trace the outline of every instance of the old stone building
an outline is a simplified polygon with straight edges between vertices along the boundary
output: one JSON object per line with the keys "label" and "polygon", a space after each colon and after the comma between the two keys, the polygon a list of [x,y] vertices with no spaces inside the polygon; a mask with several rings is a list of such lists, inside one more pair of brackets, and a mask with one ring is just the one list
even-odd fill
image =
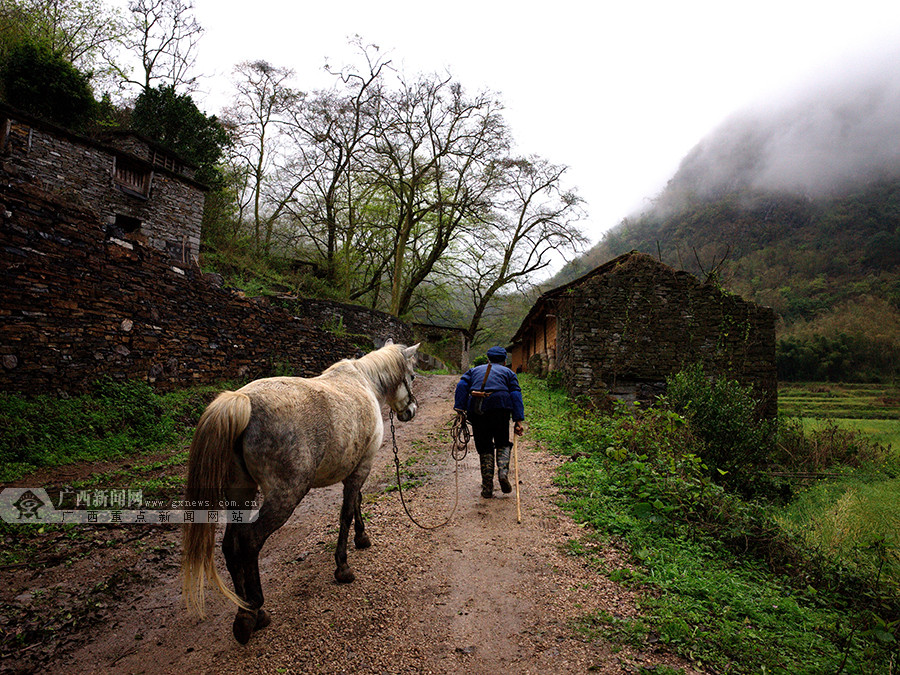
{"label": "old stone building", "polygon": [[775,414],[777,403],[777,379],[775,365],[775,314],[770,308],[762,307],[700,280],[689,273],[672,269],[648,255],[634,251],[608,262],[570,283],[547,292],[537,300],[511,342],[512,369],[522,372],[560,372],[570,394],[598,400],[610,395],[625,400],[651,400],[665,390],[665,378],[692,363],[701,362],[709,373],[726,374],[754,387],[767,417]]}
{"label": "old stone building", "polygon": [[148,244],[183,264],[196,262],[199,255],[201,225],[206,187],[193,179],[194,169],[160,147],[130,132],[109,133],[101,139],[83,137],[0,104],[0,172],[13,179],[37,185],[44,191],[97,213],[108,237]]}

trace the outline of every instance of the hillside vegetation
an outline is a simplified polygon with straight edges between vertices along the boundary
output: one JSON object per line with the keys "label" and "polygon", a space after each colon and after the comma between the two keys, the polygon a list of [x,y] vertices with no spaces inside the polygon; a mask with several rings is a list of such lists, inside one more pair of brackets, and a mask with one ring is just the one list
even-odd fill
{"label": "hillside vegetation", "polygon": [[900,181],[876,184],[844,197],[815,200],[772,194],[734,193],[713,199],[693,200],[677,213],[666,215],[652,213],[622,224],[591,252],[598,261],[635,249],[661,256],[667,264],[703,275],[715,274],[724,287],[760,304],[772,307],[779,316],[779,375],[784,379],[819,380],[875,380],[896,378],[900,352]]}

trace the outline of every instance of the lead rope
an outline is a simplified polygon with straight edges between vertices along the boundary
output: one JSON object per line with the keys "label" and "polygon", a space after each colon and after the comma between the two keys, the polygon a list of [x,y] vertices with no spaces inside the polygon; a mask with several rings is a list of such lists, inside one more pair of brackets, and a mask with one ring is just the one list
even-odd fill
{"label": "lead rope", "polygon": [[396,441],[393,410],[389,410],[389,414],[393,453],[399,494],[404,511],[413,523],[424,530],[433,530],[447,525],[453,517],[457,508],[459,496],[459,464],[465,457],[470,436],[470,432],[464,416],[458,415],[451,431],[453,442],[451,450],[451,455],[455,461],[455,498],[453,507],[448,517],[439,524],[428,526],[420,524],[410,512],[405,501],[400,474],[400,465],[398,445]]}

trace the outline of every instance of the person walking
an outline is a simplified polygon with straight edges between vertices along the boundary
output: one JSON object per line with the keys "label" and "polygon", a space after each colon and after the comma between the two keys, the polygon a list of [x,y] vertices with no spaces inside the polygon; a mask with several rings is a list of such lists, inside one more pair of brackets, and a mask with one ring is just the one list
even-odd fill
{"label": "person walking", "polygon": [[509,493],[513,489],[508,479],[511,448],[509,429],[510,418],[514,423],[514,433],[521,436],[524,432],[524,405],[518,380],[516,374],[505,365],[507,354],[504,348],[495,345],[487,351],[488,363],[473,367],[462,376],[456,387],[454,409],[458,415],[467,417],[472,426],[472,432],[476,449],[479,455],[482,481],[482,497],[490,499],[493,495],[494,464],[496,459],[498,481],[503,493]]}

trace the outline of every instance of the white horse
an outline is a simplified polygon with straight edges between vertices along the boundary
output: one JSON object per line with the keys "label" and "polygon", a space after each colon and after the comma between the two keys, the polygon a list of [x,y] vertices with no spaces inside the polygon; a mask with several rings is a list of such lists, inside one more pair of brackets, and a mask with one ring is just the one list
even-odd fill
{"label": "white horse", "polygon": [[261,608],[264,601],[258,567],[258,555],[266,539],[285,522],[310,489],[344,482],[339,534],[335,554],[337,582],[352,582],[355,577],[347,562],[348,531],[352,520],[355,526],[354,545],[361,550],[371,545],[360,512],[361,489],[384,437],[381,407],[386,402],[403,422],[413,419],[418,407],[412,392],[413,367],[418,346],[406,347],[389,343],[358,359],[338,361],[316,378],[279,377],[256,380],[236,391],[224,391],[208,406],[198,422],[190,450],[185,501],[189,504],[208,504],[214,509],[225,503],[229,508],[248,509],[258,490],[265,496],[258,518],[252,523],[227,523],[222,548],[234,586],[234,593],[225,586],[214,563],[215,524],[185,524],[183,531],[183,588],[188,607],[203,616],[206,580],[212,580],[221,592],[239,606],[233,625],[233,636],[244,645],[255,631],[270,624],[270,614]]}

